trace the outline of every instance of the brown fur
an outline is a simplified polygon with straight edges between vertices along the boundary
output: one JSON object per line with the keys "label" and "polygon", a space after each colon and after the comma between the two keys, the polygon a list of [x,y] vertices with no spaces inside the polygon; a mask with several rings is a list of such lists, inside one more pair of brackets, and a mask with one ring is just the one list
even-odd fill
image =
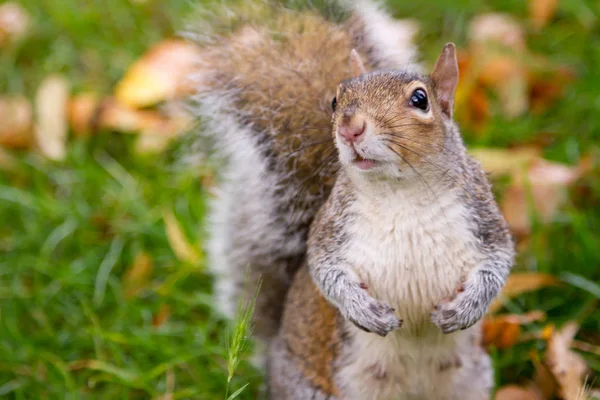
{"label": "brown fur", "polygon": [[333,368],[340,341],[338,327],[338,314],[336,309],[324,299],[316,287],[306,267],[302,267],[298,272],[289,291],[286,306],[282,321],[282,336],[290,355],[294,357],[298,369],[312,385],[328,395],[337,395],[338,391],[333,380]]}

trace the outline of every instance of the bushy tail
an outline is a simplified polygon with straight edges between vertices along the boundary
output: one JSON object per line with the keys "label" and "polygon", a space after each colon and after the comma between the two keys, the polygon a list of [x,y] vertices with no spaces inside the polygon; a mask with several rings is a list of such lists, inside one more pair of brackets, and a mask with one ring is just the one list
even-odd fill
{"label": "bushy tail", "polygon": [[216,143],[217,153],[224,162],[220,168],[220,182],[212,203],[208,224],[209,239],[207,246],[210,267],[216,276],[215,291],[219,308],[227,315],[232,316],[248,268],[252,282],[262,276],[262,289],[257,299],[254,323],[257,336],[266,340],[277,332],[285,295],[294,274],[304,260],[308,228],[334,182],[337,163],[335,149],[330,131],[331,101],[340,82],[350,77],[349,53],[355,47],[366,62],[367,68],[405,68],[414,61],[415,50],[411,40],[417,29],[412,22],[392,20],[377,4],[368,1],[326,2],[315,5],[308,2],[291,2],[294,8],[266,1],[250,2],[238,1],[203,10],[192,36],[202,47],[204,56],[195,78],[198,92],[192,99],[196,113],[205,122],[201,135]]}

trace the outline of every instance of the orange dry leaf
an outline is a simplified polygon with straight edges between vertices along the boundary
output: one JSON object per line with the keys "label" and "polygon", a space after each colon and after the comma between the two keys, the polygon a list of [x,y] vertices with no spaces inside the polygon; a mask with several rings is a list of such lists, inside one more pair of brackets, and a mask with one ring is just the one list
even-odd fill
{"label": "orange dry leaf", "polygon": [[181,227],[174,214],[170,211],[164,211],[163,216],[165,222],[167,238],[172,249],[178,259],[193,264],[198,264],[201,259],[201,255],[197,247],[189,243]]}
{"label": "orange dry leaf", "polygon": [[495,397],[495,400],[544,400],[544,398],[535,387],[525,387],[514,385],[507,385],[497,390]]}
{"label": "orange dry leaf", "polygon": [[493,313],[500,309],[506,300],[527,292],[538,290],[545,287],[553,286],[557,286],[560,282],[557,278],[551,275],[540,273],[526,272],[524,273],[514,273],[509,276],[507,282],[502,291],[501,295],[494,301],[490,307],[489,312]]}
{"label": "orange dry leaf", "polygon": [[69,111],[69,119],[73,132],[77,136],[86,136],[92,133],[98,122],[97,118],[100,111],[100,102],[95,94],[89,93],[77,95],[70,99],[68,111]]}
{"label": "orange dry leaf", "polygon": [[546,316],[542,311],[533,311],[523,315],[512,314],[489,317],[485,317],[483,324],[483,345],[487,347],[492,346],[501,349],[513,347],[519,341],[521,333],[521,326],[536,321],[544,320]]}
{"label": "orange dry leaf", "polygon": [[564,326],[561,330],[553,332],[549,338],[546,356],[546,362],[559,385],[559,391],[563,400],[580,400],[585,399],[585,378],[588,368],[584,360],[576,353],[570,349],[573,339],[579,328],[578,324],[574,322],[570,322]]}
{"label": "orange dry leaf", "polygon": [[30,147],[33,141],[33,115],[31,106],[28,100],[20,95],[13,97],[8,97],[0,98],[0,134],[0,145],[9,148],[25,148]]}
{"label": "orange dry leaf", "polygon": [[122,132],[137,133],[145,135],[156,135],[170,137],[174,137],[184,132],[189,126],[191,122],[190,117],[182,113],[171,116],[162,114],[156,111],[146,110],[136,110],[123,105],[113,99],[108,98],[102,103],[100,114],[98,118],[98,126],[101,128],[110,129]]}
{"label": "orange dry leaf", "polygon": [[147,285],[149,279],[153,268],[153,260],[146,252],[141,252],[136,255],[133,263],[124,274],[123,279],[123,283],[125,298],[130,298],[134,296]]}
{"label": "orange dry leaf", "polygon": [[57,75],[51,75],[43,80],[36,94],[35,102],[35,106],[37,121],[35,128],[36,143],[42,153],[47,157],[54,160],[62,160],[66,155],[66,145],[68,129],[67,116],[69,96],[69,82],[64,78]]}
{"label": "orange dry leaf", "polygon": [[134,108],[150,106],[191,92],[191,88],[187,78],[189,74],[200,59],[200,51],[198,47],[190,43],[180,40],[166,40],[154,46],[129,68],[123,79],[116,86],[115,96],[121,103]]}
{"label": "orange dry leaf", "polygon": [[558,4],[558,0],[529,0],[529,7],[530,17],[532,21],[533,26],[537,29],[544,27],[555,15]]}

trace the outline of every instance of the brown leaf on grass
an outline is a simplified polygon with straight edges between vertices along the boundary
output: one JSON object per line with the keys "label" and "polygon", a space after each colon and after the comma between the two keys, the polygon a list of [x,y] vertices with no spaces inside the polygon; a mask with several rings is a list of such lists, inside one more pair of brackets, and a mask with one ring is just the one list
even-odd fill
{"label": "brown leaf on grass", "polygon": [[502,212],[514,233],[518,235],[525,235],[530,232],[532,213],[539,218],[542,223],[547,223],[551,221],[559,208],[567,198],[567,187],[574,182],[586,172],[587,168],[583,163],[580,167],[573,167],[540,159],[534,161],[525,173],[515,175],[512,183],[504,194],[501,204]]}
{"label": "brown leaf on grass", "polygon": [[565,67],[561,67],[533,73],[530,73],[529,80],[530,84],[529,93],[532,113],[540,114],[548,109],[551,104],[561,97],[566,86],[575,79],[575,75],[573,71]]}
{"label": "brown leaf on grass", "polygon": [[529,11],[531,20],[534,28],[539,29],[545,26],[554,16],[556,12],[558,4],[558,0],[529,0]]}
{"label": "brown leaf on grass", "polygon": [[514,273],[510,275],[499,297],[494,301],[490,307],[489,312],[493,313],[500,309],[506,300],[527,292],[535,291],[545,287],[560,285],[560,281],[555,276],[541,273],[526,272],[524,273]]}
{"label": "brown leaf on grass", "polygon": [[168,305],[164,304],[161,304],[157,313],[153,316],[152,323],[153,327],[157,328],[164,324],[167,321],[171,314],[171,309]]}
{"label": "brown leaf on grass", "polygon": [[136,133],[143,135],[153,135],[173,138],[186,131],[191,123],[191,118],[186,114],[180,113],[169,115],[153,110],[139,110],[128,107],[111,98],[107,98],[102,104],[98,119],[98,125],[100,128],[109,129],[121,132]]}
{"label": "brown leaf on grass", "polygon": [[[146,127],[137,138],[135,144],[135,151],[139,154],[152,154],[161,152],[167,148],[173,137],[173,134],[165,134],[152,129],[152,127]],[[193,124],[193,120],[189,114],[180,106],[174,103],[169,103],[161,107],[164,115],[170,120],[170,128],[174,131],[176,135],[188,131]]]}
{"label": "brown leaf on grass", "polygon": [[495,400],[544,400],[544,398],[535,388],[530,386],[526,387],[515,385],[507,385],[497,390],[495,397]]}
{"label": "brown leaf on grass", "polygon": [[542,395],[542,398],[545,399],[553,398],[557,391],[558,387],[556,382],[552,374],[547,366],[542,362],[538,353],[535,349],[530,353],[531,357],[530,357],[535,369],[535,373],[533,379],[533,383]]}
{"label": "brown leaf on grass", "polygon": [[504,114],[510,118],[520,115],[528,109],[528,102],[527,69],[523,61],[523,56],[526,52],[526,45],[524,31],[520,24],[509,15],[497,13],[481,14],[473,19],[469,28],[469,47],[471,54],[476,55],[474,66],[474,71],[477,75],[480,84],[495,91],[500,101]]}
{"label": "brown leaf on grass", "polygon": [[187,238],[175,216],[171,211],[167,210],[163,214],[163,216],[165,223],[167,238],[172,249],[178,259],[193,264],[198,264],[201,260],[201,254],[196,246],[190,244]]}
{"label": "brown leaf on grass", "polygon": [[121,81],[117,85],[115,93],[116,98],[123,104],[133,108],[145,107],[189,93],[192,89],[187,80],[188,75],[200,59],[200,51],[198,47],[185,41],[172,39],[163,41],[155,45],[131,66]]}
{"label": "brown leaf on grass", "polygon": [[489,316],[484,319],[483,326],[483,346],[488,347],[493,346],[499,349],[503,349],[512,347],[519,341],[521,334],[521,325],[525,325],[537,321],[545,320],[546,314],[540,311],[533,311],[523,315],[511,314],[495,316]]}
{"label": "brown leaf on grass", "polygon": [[548,339],[548,343],[545,361],[558,383],[561,397],[565,400],[581,400],[586,398],[585,391],[585,378],[588,371],[588,368],[583,358],[571,350],[571,345],[575,336],[579,329],[579,325],[574,322],[568,322],[562,329],[553,331]]}
{"label": "brown leaf on grass", "polygon": [[[491,13],[478,15],[469,24],[467,49],[459,52],[459,63],[461,71],[460,80],[456,95],[457,116],[463,124],[477,130],[483,129],[491,113],[489,99],[497,98],[503,116],[512,118],[523,114],[530,110],[537,112],[543,111],[562,94],[564,86],[573,79],[573,73],[565,68],[556,68],[544,57],[532,53],[527,47],[524,29],[519,22],[509,15],[498,13]],[[539,4],[548,2],[552,0],[539,0]]]}
{"label": "brown leaf on grass", "polygon": [[35,102],[36,118],[35,135],[36,139],[36,143],[42,154],[51,159],[56,160],[62,160],[66,155],[66,147],[68,128],[67,116],[68,112],[69,90],[69,84],[66,79],[58,75],[52,75],[45,78],[42,82],[36,94]]}
{"label": "brown leaf on grass", "polygon": [[124,294],[126,299],[130,298],[138,294],[140,290],[146,287],[153,270],[153,260],[146,252],[139,252],[136,256],[131,266],[127,270],[123,276],[122,280],[124,289]]}
{"label": "brown leaf on grass", "polygon": [[506,48],[512,48],[520,51],[525,50],[526,46],[525,35],[524,30],[518,22],[511,16],[507,14],[497,13],[486,13],[474,17],[469,26],[469,39],[470,43],[480,46],[486,46],[492,43],[500,44]]}
{"label": "brown leaf on grass", "polygon": [[98,122],[97,120],[100,112],[100,102],[97,96],[92,93],[85,93],[74,96],[70,99],[68,109],[69,121],[74,134],[77,136],[87,136],[93,133]]}
{"label": "brown leaf on grass", "polygon": [[27,148],[31,146],[33,142],[33,114],[30,102],[24,96],[15,96],[13,97],[0,97],[0,133],[0,145],[9,148]]}
{"label": "brown leaf on grass", "polygon": [[541,158],[541,150],[533,146],[527,146],[510,149],[498,148],[478,148],[470,149],[469,153],[481,163],[484,170],[496,177],[509,174],[513,175],[521,172],[536,160]]}
{"label": "brown leaf on grass", "polygon": [[20,5],[14,2],[7,2],[0,5],[0,47],[11,41],[20,39],[28,32],[30,25],[30,17],[26,10]]}

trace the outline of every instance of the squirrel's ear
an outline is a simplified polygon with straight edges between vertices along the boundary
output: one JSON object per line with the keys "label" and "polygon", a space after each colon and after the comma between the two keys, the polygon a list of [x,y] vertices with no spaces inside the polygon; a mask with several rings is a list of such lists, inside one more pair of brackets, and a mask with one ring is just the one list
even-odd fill
{"label": "squirrel's ear", "polygon": [[459,72],[455,46],[453,43],[447,43],[445,46],[434,67],[431,77],[435,85],[437,96],[442,108],[442,112],[450,118],[452,117],[455,92],[459,77]]}
{"label": "squirrel's ear", "polygon": [[350,54],[350,64],[352,76],[354,78],[356,78],[365,73],[366,73],[366,70],[358,52],[354,49],[353,48]]}

